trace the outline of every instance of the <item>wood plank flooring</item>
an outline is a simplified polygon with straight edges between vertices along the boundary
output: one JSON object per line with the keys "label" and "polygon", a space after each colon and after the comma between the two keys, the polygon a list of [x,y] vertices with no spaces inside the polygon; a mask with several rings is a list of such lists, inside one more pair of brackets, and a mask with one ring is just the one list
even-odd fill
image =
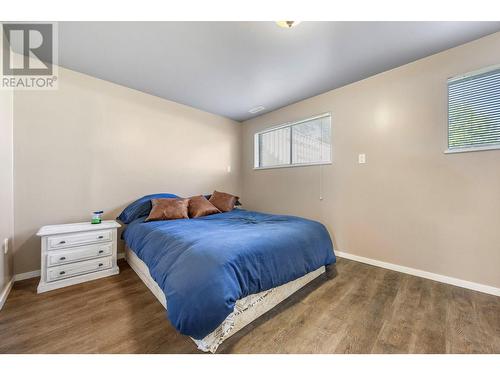
{"label": "wood plank flooring", "polygon": [[[338,277],[322,276],[226,341],[219,349],[219,353],[500,353],[500,298],[340,258],[337,265]],[[30,279],[16,283],[0,315],[0,353],[200,353],[191,340],[175,331],[166,318],[164,309],[161,305],[125,262],[121,261],[119,275],[38,295],[35,290],[39,279]]]}

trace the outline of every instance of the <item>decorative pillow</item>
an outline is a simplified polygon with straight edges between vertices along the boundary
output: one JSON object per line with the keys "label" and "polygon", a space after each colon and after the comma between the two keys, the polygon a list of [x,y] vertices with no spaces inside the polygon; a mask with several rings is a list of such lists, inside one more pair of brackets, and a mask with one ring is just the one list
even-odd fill
{"label": "decorative pillow", "polygon": [[189,199],[175,198],[160,198],[156,199],[152,199],[152,209],[145,221],[146,222],[152,221],[167,220],[180,219],[189,218],[188,213]]}
{"label": "decorative pillow", "polygon": [[188,212],[190,218],[195,218],[209,215],[217,213],[220,213],[219,209],[217,208],[204,197],[205,196],[199,195],[201,196],[196,196],[189,198],[189,203]]}
{"label": "decorative pillow", "polygon": [[159,193],[155,194],[147,195],[143,197],[138,199],[126,207],[117,219],[124,223],[124,224],[128,224],[137,219],[144,216],[148,216],[152,208],[151,200],[157,198],[178,198],[178,196],[174,194],[166,193]]}
{"label": "decorative pillow", "polygon": [[239,197],[227,193],[215,191],[214,192],[210,198],[209,201],[211,203],[222,212],[227,212],[233,210],[236,202],[238,201]]}
{"label": "decorative pillow", "polygon": [[[208,194],[204,195],[204,196],[208,201],[211,198],[212,194]],[[242,206],[241,202],[239,201],[239,197],[235,204],[235,206]]]}

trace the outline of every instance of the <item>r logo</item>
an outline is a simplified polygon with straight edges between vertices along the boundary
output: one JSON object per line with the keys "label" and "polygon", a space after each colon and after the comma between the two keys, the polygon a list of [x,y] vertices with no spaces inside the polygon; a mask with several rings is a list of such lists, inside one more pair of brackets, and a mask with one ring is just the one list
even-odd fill
{"label": "r logo", "polygon": [[[16,23],[2,23],[4,39],[3,44],[3,76],[41,76],[52,75],[53,71],[53,25],[49,23],[32,24]],[[14,52],[22,56],[22,63],[15,63],[15,60],[12,56]]]}

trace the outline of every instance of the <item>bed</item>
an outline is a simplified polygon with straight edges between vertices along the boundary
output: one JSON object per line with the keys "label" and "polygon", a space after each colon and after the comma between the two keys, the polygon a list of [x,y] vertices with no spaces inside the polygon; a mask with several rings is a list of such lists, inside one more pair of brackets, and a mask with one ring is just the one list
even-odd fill
{"label": "bed", "polygon": [[126,244],[126,258],[131,267],[167,310],[170,322],[181,333],[191,337],[202,351],[215,352],[221,343],[246,325],[274,307],[295,292],[325,272],[325,266],[334,264],[336,260],[331,240],[326,228],[318,222],[291,216],[267,214],[235,208],[233,211],[191,219],[144,222],[145,215],[129,222],[122,236]]}

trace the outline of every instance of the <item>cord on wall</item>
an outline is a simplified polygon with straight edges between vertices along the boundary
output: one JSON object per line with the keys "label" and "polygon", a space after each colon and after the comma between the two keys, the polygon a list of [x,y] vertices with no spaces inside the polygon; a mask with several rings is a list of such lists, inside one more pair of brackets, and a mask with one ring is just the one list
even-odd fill
{"label": "cord on wall", "polygon": [[323,165],[320,165],[319,168],[319,200],[322,201],[323,201]]}

